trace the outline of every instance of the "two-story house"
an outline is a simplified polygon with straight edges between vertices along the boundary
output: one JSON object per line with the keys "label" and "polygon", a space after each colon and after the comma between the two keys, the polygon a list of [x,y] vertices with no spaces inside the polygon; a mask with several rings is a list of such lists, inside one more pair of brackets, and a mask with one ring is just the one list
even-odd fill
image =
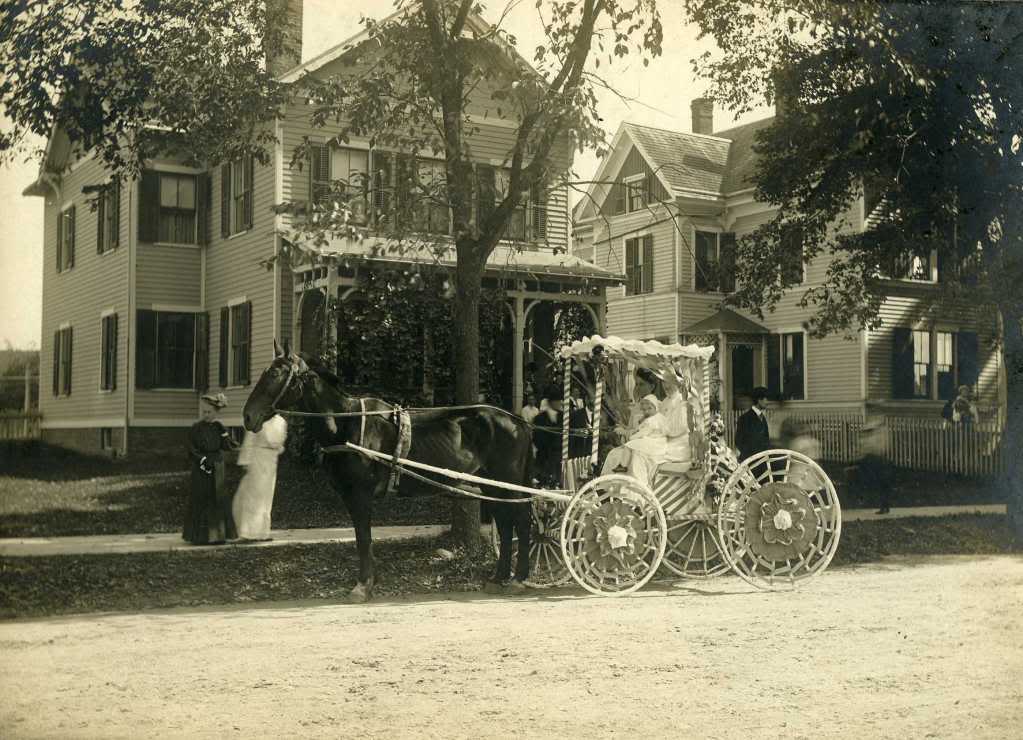
{"label": "two-story house", "polygon": [[[351,299],[360,270],[420,259],[416,254],[385,256],[374,250],[385,240],[374,229],[389,218],[414,217],[414,228],[442,241],[451,233],[448,208],[412,203],[402,210],[398,170],[417,178],[433,177],[440,166],[434,154],[409,157],[371,146],[369,140],[336,141],[340,125],[317,128],[309,123],[309,108],[300,100],[274,120],[276,143],[271,161],[265,166],[251,160],[189,167],[173,156],[151,159],[139,179],[116,184],[91,152],[76,151],[59,127],[52,132],[38,178],[24,193],[44,198],[45,220],[41,374],[53,381],[40,395],[44,440],[85,451],[144,452],[181,449],[184,431],[197,417],[199,393],[223,390],[230,402],[222,418],[228,426],[241,426],[241,411],[253,384],[272,356],[274,338],[289,340],[300,350],[317,350],[322,337],[314,318],[329,296]],[[567,301],[587,305],[596,327],[603,327],[604,286],[619,283],[619,277],[569,254],[570,213],[564,188],[530,195],[488,264],[485,281],[505,287],[513,365],[503,397],[516,409],[522,404],[523,368],[531,358],[526,348],[541,348],[557,306]],[[358,182],[367,183],[361,200],[367,239],[337,239],[322,247],[302,243],[289,217],[275,212],[275,203],[315,200],[333,181]],[[481,90],[468,110],[475,126],[471,144],[476,163],[478,208],[499,196],[518,124],[489,110],[490,98]],[[305,73],[328,75],[342,70],[345,55],[365,38],[361,33],[301,65],[302,0],[287,0],[288,53],[269,62],[285,81],[294,82]],[[320,261],[260,264],[279,253],[290,239],[300,255],[321,250],[338,257],[327,267]],[[311,159],[302,169],[289,167],[292,150],[307,136],[313,144]],[[567,141],[555,155],[567,170],[573,153]],[[454,254],[422,258],[453,266]],[[474,16],[470,24],[483,31],[486,22]]]}
{"label": "two-story house", "polygon": [[[805,262],[797,235],[792,240],[790,261],[784,266],[799,282],[762,321],[742,312],[719,306],[733,286],[734,243],[739,238],[775,217],[775,207],[756,201],[751,178],[757,160],[753,148],[756,133],[771,123],[771,118],[714,132],[712,101],[700,98],[692,103],[692,132],[682,132],[622,123],[587,195],[574,211],[574,250],[578,256],[624,275],[625,285],[608,291],[607,326],[609,333],[624,337],[715,344],[717,395],[724,411],[743,407],[752,388],[761,384],[802,411],[861,411],[866,402],[879,402],[895,414],[938,416],[944,400],[954,396],[956,385],[973,385],[979,405],[997,408],[1003,398],[1002,359],[993,342],[998,330],[965,311],[921,315],[921,301],[940,279],[936,259],[900,267],[898,279],[890,279],[878,329],[817,339],[809,336],[805,326],[813,309],[798,306],[803,291],[823,282],[831,256],[826,254]],[[860,200],[833,226],[835,232],[863,229],[874,203]]]}

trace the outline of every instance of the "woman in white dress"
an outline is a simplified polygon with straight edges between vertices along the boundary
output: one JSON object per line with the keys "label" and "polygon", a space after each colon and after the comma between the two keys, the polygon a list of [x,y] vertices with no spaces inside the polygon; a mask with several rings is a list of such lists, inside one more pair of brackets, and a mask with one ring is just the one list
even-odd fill
{"label": "woman in white dress", "polygon": [[649,394],[640,401],[644,417],[638,428],[624,445],[616,448],[609,453],[602,469],[602,474],[625,471],[634,477],[646,483],[652,483],[652,478],[657,465],[664,457],[667,446],[667,437],[664,426],[664,417],[658,412],[659,402],[654,394]]}
{"label": "woman in white dress", "polygon": [[287,423],[281,415],[275,415],[264,424],[258,433],[247,432],[238,459],[238,464],[248,467],[233,500],[233,513],[240,541],[270,541],[271,509],[275,490],[278,456],[283,452],[287,435]]}

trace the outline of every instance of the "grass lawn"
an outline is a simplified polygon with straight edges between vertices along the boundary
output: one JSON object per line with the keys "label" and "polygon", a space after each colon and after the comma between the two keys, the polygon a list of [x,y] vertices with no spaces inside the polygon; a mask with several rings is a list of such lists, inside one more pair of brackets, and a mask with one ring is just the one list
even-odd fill
{"label": "grass lawn", "polygon": [[[34,454],[4,459],[0,465],[0,537],[16,537],[175,532],[183,526],[190,478],[183,459],[162,459],[113,461],[69,454],[40,445]],[[278,484],[272,512],[273,528],[309,528],[348,526],[352,525],[342,501],[321,469],[283,459],[279,468]],[[450,522],[450,499],[443,495],[408,498],[391,497],[375,503],[374,523],[404,525]],[[227,466],[227,489],[235,490],[244,470],[231,464]]]}
{"label": "grass lawn", "polygon": [[[105,611],[129,611],[182,606],[221,605],[280,600],[341,600],[355,581],[357,561],[354,545],[316,544],[257,548],[236,547],[162,553],[0,558],[0,619]],[[877,561],[887,555],[995,554],[1013,551],[1012,536],[1004,516],[975,514],[852,522],[843,527],[842,539],[831,567]],[[443,592],[479,590],[493,567],[493,556],[440,560],[433,554],[437,547],[452,547],[445,537],[397,542],[380,542],[374,546],[378,571],[377,596],[390,597]]]}

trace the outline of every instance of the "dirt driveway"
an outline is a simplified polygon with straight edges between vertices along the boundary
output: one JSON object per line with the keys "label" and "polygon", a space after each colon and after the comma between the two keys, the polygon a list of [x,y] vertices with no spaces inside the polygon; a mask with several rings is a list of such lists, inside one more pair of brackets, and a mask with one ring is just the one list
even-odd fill
{"label": "dirt driveway", "polygon": [[472,737],[949,738],[1019,738],[1023,696],[1023,557],[1001,556],[985,558],[934,558],[831,571],[796,593],[758,593],[731,577],[704,584],[662,586],[619,601],[586,596],[575,590],[511,600],[472,595],[436,600],[352,606],[337,604],[269,604],[257,607],[172,611],[0,623],[0,735],[7,738],[252,737],[456,738]]}

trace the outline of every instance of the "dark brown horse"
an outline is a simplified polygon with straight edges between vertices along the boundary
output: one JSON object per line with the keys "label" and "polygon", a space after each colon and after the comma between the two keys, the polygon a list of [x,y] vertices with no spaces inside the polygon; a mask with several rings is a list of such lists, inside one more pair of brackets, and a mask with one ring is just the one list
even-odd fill
{"label": "dark brown horse", "polygon": [[[324,449],[349,442],[390,455],[395,452],[399,432],[390,414],[372,414],[394,408],[378,398],[354,398],[344,393],[336,375],[309,358],[279,348],[275,340],[275,358],[254,387],[244,407],[244,428],[255,433],[278,410],[293,410],[325,415],[306,418],[306,427]],[[410,460],[517,485],[529,485],[532,466],[531,430],[526,421],[490,406],[433,409],[412,414]],[[354,525],[359,559],[358,583],[349,594],[349,601],[360,602],[371,598],[375,582],[372,552],[371,523],[374,498],[385,493],[392,467],[351,451],[325,453],[323,463],[346,506]],[[517,590],[528,577],[530,524],[529,503],[491,503],[491,508],[500,536],[500,550],[495,573],[489,584]],[[436,493],[437,489],[408,475],[402,475],[398,494]],[[481,486],[484,496],[502,499],[527,499],[525,494],[491,486]],[[504,587],[511,574],[512,541],[517,534],[519,544],[514,581]]]}

